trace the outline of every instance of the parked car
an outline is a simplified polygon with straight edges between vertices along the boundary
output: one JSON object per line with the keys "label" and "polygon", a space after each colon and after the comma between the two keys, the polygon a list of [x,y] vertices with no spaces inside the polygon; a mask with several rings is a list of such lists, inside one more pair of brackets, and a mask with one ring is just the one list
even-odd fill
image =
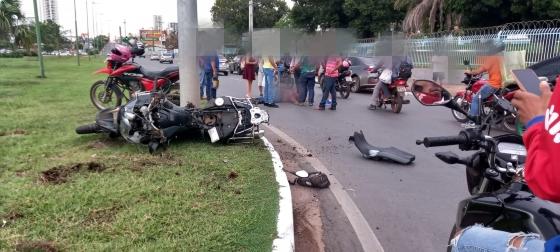
{"label": "parked car", "polygon": [[158,54],[156,53],[152,53],[150,56],[150,60],[159,60],[160,58]]}
{"label": "parked car", "polygon": [[361,57],[349,57],[352,64],[349,69],[352,71],[352,78],[355,84],[351,89],[352,92],[357,92],[372,88],[376,85],[372,84],[368,84],[369,69],[374,68],[377,61],[375,58]]}
{"label": "parked car", "polygon": [[218,71],[219,73],[223,73],[226,77],[228,75],[229,71],[229,65],[228,61],[223,55],[219,55],[219,62]]}
{"label": "parked car", "polygon": [[168,63],[173,64],[173,54],[169,52],[163,52],[160,56],[159,61],[160,63],[164,63],[164,62]]}
{"label": "parked car", "polygon": [[237,55],[239,56],[235,56],[229,64],[229,71],[231,74],[235,73],[241,75],[242,75],[243,71],[241,68],[241,62],[243,59],[243,55]]}

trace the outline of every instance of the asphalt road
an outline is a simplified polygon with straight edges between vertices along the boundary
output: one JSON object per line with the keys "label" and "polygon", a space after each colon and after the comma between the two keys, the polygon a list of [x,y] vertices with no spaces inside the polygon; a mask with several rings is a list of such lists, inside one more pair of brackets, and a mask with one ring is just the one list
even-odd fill
{"label": "asphalt road", "polygon": [[[343,185],[356,203],[365,217],[386,251],[444,251],[451,228],[454,223],[457,203],[468,195],[465,180],[464,167],[446,165],[434,156],[434,152],[451,150],[461,152],[455,147],[444,147],[428,149],[415,145],[415,140],[428,136],[456,135],[461,127],[452,117],[449,109],[438,107],[425,107],[419,104],[410,95],[411,104],[404,106],[401,114],[394,114],[389,111],[371,111],[366,108],[372,95],[365,93],[353,94],[346,100],[339,100],[338,111],[319,111],[307,106],[303,107],[281,102],[279,109],[269,109],[272,125],[280,129],[306,147],[328,167]],[[416,155],[416,160],[412,166],[404,166],[390,163],[373,161],[364,159],[354,145],[348,142],[348,137],[358,130],[363,130],[370,144],[384,147],[393,146]],[[245,82],[239,75],[221,76],[221,83],[218,95],[244,96]],[[162,69],[169,65],[140,59],[136,61],[144,65],[149,69]],[[321,91],[316,87],[315,105],[319,103]]]}

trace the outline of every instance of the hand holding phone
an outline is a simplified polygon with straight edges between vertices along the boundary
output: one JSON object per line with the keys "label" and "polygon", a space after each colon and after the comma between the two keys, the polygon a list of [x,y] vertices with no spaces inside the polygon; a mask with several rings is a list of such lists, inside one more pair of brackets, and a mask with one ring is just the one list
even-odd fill
{"label": "hand holding phone", "polygon": [[542,95],[540,89],[539,85],[541,81],[540,81],[535,72],[531,69],[515,69],[517,70],[512,70],[512,72],[513,76],[521,90],[523,90],[534,94],[538,96]]}

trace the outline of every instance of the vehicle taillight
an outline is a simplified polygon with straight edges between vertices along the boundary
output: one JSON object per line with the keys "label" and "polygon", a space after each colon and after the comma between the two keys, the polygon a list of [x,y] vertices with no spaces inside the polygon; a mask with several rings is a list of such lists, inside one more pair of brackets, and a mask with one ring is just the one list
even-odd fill
{"label": "vehicle taillight", "polygon": [[406,80],[397,80],[396,83],[396,85],[406,85]]}

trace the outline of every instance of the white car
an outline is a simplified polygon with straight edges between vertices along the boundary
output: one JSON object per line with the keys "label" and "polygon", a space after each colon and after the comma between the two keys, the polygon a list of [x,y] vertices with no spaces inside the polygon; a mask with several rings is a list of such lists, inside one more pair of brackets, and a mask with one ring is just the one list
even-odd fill
{"label": "white car", "polygon": [[154,53],[155,54],[151,54],[150,59],[151,60],[159,60],[160,59],[159,55]]}

